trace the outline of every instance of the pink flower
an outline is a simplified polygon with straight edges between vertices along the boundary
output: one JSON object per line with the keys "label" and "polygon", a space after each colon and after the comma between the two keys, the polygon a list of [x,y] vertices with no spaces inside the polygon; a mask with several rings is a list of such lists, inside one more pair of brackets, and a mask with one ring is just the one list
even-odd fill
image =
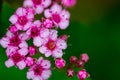
{"label": "pink flower", "polygon": [[28,79],[37,80],[46,80],[51,76],[51,72],[50,68],[51,66],[50,61],[46,60],[44,60],[41,56],[36,63],[37,64],[35,64],[31,67],[27,73],[27,77]]}
{"label": "pink flower", "polygon": [[28,45],[24,39],[18,34],[14,34],[9,31],[5,34],[7,35],[3,37],[0,41],[1,46],[5,48],[12,46],[15,47],[20,47],[21,48],[25,46],[26,48]]}
{"label": "pink flower", "polygon": [[44,12],[45,17],[47,18],[51,18],[56,26],[62,28],[60,29],[65,29],[69,26],[69,22],[70,14],[67,10],[63,9],[65,10],[62,10],[62,7],[59,5],[55,3],[54,3],[52,7],[50,8],[52,9],[46,9]]}
{"label": "pink flower", "polygon": [[41,26],[41,22],[38,20],[37,20],[31,25],[30,26],[30,27],[28,31],[26,32],[27,36],[28,34],[30,38],[33,38],[39,36],[40,34],[41,27],[39,26]]}
{"label": "pink flower", "polygon": [[82,54],[81,54],[80,58],[82,58],[80,59],[86,63],[87,61],[88,63],[89,58],[88,54],[84,53]]}
{"label": "pink flower", "polygon": [[28,53],[28,49],[26,48],[20,48],[22,49],[14,48],[12,50],[12,46],[11,48],[8,48],[7,53],[8,58],[9,58],[5,63],[5,64],[8,68],[14,66],[15,65],[16,66],[21,70],[25,68],[26,66],[26,64],[24,60],[25,60],[25,57]]}
{"label": "pink flower", "polygon": [[76,0],[62,0],[61,3],[66,7],[72,7],[76,4]]}
{"label": "pink flower", "polygon": [[35,11],[38,15],[39,14],[43,12],[44,8],[46,8],[51,4],[51,0],[24,0],[24,5],[23,3],[24,7],[32,7]]}
{"label": "pink flower", "polygon": [[49,36],[46,38],[45,39],[44,43],[42,45],[39,49],[39,51],[47,57],[51,56],[51,54],[54,58],[58,58],[62,57],[63,53],[62,50],[66,49],[67,47],[67,45],[65,41],[61,39],[57,38],[57,31],[55,30],[51,30]]}
{"label": "pink flower", "polygon": [[25,8],[22,7],[18,8],[14,14],[10,17],[9,21],[16,26],[18,30],[26,30],[30,27],[31,23],[32,20],[33,22],[34,16],[34,11],[30,8]]}
{"label": "pink flower", "polygon": [[86,78],[90,75],[85,71],[87,70],[83,69],[79,71],[77,76],[79,76],[77,77],[81,80],[85,80],[85,78]]}
{"label": "pink flower", "polygon": [[55,63],[56,67],[60,69],[64,67],[66,62],[65,61],[65,60],[61,58],[57,58],[55,61]]}

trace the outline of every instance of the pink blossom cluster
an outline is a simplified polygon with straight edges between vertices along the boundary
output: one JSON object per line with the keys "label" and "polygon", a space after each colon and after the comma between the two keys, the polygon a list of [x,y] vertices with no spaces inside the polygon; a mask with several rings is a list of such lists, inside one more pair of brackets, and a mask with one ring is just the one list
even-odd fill
{"label": "pink blossom cluster", "polygon": [[[22,7],[19,7],[9,19],[9,20],[11,23],[11,25],[9,27],[7,32],[4,37],[0,39],[0,43],[3,48],[6,48],[6,54],[8,58],[5,62],[6,67],[10,67],[15,66],[21,70],[22,70],[27,67],[29,69],[27,73],[27,77],[28,79],[37,80],[47,80],[51,75],[51,64],[49,60],[44,59],[44,57],[53,57],[55,60],[55,66],[59,69],[60,69],[66,66],[65,65],[66,61],[62,58],[63,54],[63,49],[64,51],[67,47],[67,40],[68,36],[67,35],[63,35],[59,36],[58,34],[58,30],[56,29],[60,28],[62,30],[66,29],[69,25],[70,21],[70,14],[66,7],[72,7],[75,5],[76,1],[77,0],[24,0],[23,5]],[[78,76],[81,80],[85,78],[83,75],[85,75],[85,70],[81,70],[83,71],[79,72]],[[43,12],[44,18],[43,16],[41,20],[36,20],[35,15],[42,14]],[[83,62],[87,62],[88,61],[88,57],[84,55],[83,55],[81,59]],[[41,54],[42,55],[38,58],[36,58],[33,56],[37,54]],[[29,41],[32,41],[32,45],[28,44]],[[71,73],[75,73],[73,71],[69,70]]]}

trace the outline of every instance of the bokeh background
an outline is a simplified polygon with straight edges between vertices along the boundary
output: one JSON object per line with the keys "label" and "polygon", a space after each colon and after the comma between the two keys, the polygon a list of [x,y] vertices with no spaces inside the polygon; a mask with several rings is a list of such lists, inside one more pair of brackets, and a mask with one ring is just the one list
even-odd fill
{"label": "bokeh background", "polygon": [[[65,49],[65,53],[64,57],[68,62],[68,60],[71,55],[75,55],[79,57],[80,54],[83,53],[88,53],[88,54],[90,58],[89,62],[87,63],[85,67],[87,70],[91,75],[91,80],[120,80],[120,0],[77,0],[77,5],[74,7],[70,9],[69,9],[71,13],[71,22],[69,28],[63,31],[60,30],[59,34],[63,34],[62,33],[71,35],[68,41],[68,47],[66,51]],[[10,23],[8,19],[13,13],[16,9],[18,7],[22,5],[22,1],[24,0],[0,0],[0,38],[6,33],[8,26],[9,28]],[[26,73],[27,69],[25,69],[21,71],[15,67],[9,68],[9,69],[5,67],[4,62],[7,58],[5,54],[5,48],[4,50],[1,46],[0,49],[0,80],[9,80],[7,79],[14,80],[27,80],[26,77]],[[78,80],[76,76],[72,78],[67,78],[65,72],[54,70],[52,76],[49,80]]]}

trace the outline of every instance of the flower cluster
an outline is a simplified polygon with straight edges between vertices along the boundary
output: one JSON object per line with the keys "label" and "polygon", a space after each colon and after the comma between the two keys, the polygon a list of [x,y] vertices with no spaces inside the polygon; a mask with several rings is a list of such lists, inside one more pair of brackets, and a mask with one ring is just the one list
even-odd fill
{"label": "flower cluster", "polygon": [[[47,80],[51,75],[51,64],[49,60],[46,60],[42,57],[53,57],[55,60],[55,64],[58,69],[65,67],[65,65],[66,61],[62,58],[63,54],[63,49],[64,51],[67,47],[67,40],[68,36],[66,35],[64,35],[58,36],[58,30],[56,29],[60,28],[62,30],[66,29],[69,25],[70,19],[70,14],[68,10],[67,11],[67,7],[72,7],[75,5],[76,1],[77,0],[60,0],[62,1],[56,0],[24,0],[23,5],[22,7],[19,7],[9,19],[9,20],[11,23],[11,24],[8,29],[8,30],[4,37],[0,39],[0,43],[3,48],[6,48],[6,54],[8,58],[8,59],[5,63],[5,64],[8,68],[14,66],[15,66],[21,70],[22,70],[27,67],[29,68],[28,72],[27,73],[27,77],[28,79],[37,80]],[[82,66],[88,59],[85,59],[89,57],[87,57],[84,55],[83,55],[80,62],[79,66]],[[81,80],[85,78],[87,78],[82,76],[83,75],[85,75],[85,70],[83,70],[79,72],[78,76]],[[36,20],[35,15],[42,14],[43,12],[44,18],[43,16],[41,20]],[[38,58],[36,58],[33,56],[37,54],[44,54]],[[71,60],[71,63],[75,62],[74,61],[74,56]],[[32,45],[28,44],[28,41],[32,41]],[[82,65],[81,64],[81,62],[83,62]],[[70,69],[69,73],[71,71]],[[74,73],[74,71],[71,72]]]}
{"label": "flower cluster", "polygon": [[85,53],[81,54],[80,59],[79,59],[75,56],[71,56],[69,62],[70,60],[70,63],[67,69],[67,76],[69,77],[73,77],[75,73],[74,69],[75,67],[80,68],[80,70],[77,74],[78,78],[81,80],[86,80],[84,79],[90,76],[88,72],[86,72],[86,70],[84,68],[85,63],[87,63],[89,59],[88,55]]}

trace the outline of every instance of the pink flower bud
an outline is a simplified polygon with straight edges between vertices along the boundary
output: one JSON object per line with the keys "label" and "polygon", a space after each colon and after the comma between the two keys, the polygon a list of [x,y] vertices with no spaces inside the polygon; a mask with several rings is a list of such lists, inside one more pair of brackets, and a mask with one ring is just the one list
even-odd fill
{"label": "pink flower bud", "polygon": [[76,0],[62,0],[62,4],[67,7],[72,7],[76,4]]}
{"label": "pink flower bud", "polygon": [[27,67],[28,66],[29,67],[33,65],[35,61],[36,60],[30,57],[27,57],[25,61]]}
{"label": "pink flower bud", "polygon": [[16,33],[18,30],[15,25],[11,25],[9,28],[9,29],[12,33]]}
{"label": "pink flower bud", "polygon": [[65,60],[61,58],[57,58],[55,61],[55,63],[56,67],[60,69],[64,67],[66,62],[65,61]]}
{"label": "pink flower bud", "polygon": [[77,61],[77,57],[75,56],[71,56],[70,59],[70,63],[76,63]]}
{"label": "pink flower bud", "polygon": [[68,36],[64,34],[65,35],[61,35],[60,38],[63,40],[67,41],[68,37]]}
{"label": "pink flower bud", "polygon": [[81,60],[85,62],[85,63],[88,62],[89,58],[89,57],[85,52],[84,54],[80,54],[82,55],[80,56]]}
{"label": "pink flower bud", "polygon": [[89,75],[86,71],[85,69],[81,70],[80,70],[77,75],[80,80],[85,80],[85,77],[86,79]]}
{"label": "pink flower bud", "polygon": [[43,27],[48,28],[53,28],[54,26],[53,21],[50,19],[43,19]]}
{"label": "pink flower bud", "polygon": [[36,48],[34,46],[30,46],[29,48],[29,52],[30,56],[33,56],[36,52]]}
{"label": "pink flower bud", "polygon": [[79,68],[83,68],[85,64],[84,61],[80,60],[78,62],[77,60],[77,65]]}
{"label": "pink flower bud", "polygon": [[68,69],[67,72],[67,76],[69,77],[73,77],[74,75],[75,74],[73,69]]}

